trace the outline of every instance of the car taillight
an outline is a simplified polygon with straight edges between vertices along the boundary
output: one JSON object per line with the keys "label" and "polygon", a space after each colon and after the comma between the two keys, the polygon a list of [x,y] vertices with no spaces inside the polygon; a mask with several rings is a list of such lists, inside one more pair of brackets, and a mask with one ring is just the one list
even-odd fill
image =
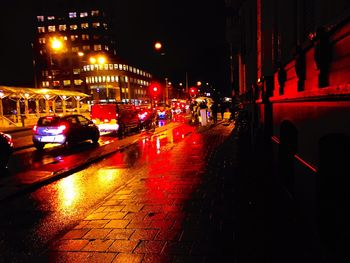
{"label": "car taillight", "polygon": [[67,126],[63,124],[64,125],[60,125],[58,128],[58,132],[60,133],[63,133],[67,128]]}
{"label": "car taillight", "polygon": [[11,136],[12,135],[6,134],[4,134],[5,137],[8,142],[8,144],[11,146],[9,147],[13,147],[13,140]]}
{"label": "car taillight", "polygon": [[33,129],[33,133],[35,133],[36,135],[37,131],[37,125],[34,125]]}

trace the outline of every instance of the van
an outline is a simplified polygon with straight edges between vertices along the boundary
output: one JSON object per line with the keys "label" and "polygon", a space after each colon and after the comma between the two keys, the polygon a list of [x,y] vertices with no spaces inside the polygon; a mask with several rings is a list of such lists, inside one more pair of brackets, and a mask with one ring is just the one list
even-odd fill
{"label": "van", "polygon": [[98,127],[101,132],[115,132],[119,135],[123,135],[133,130],[139,131],[141,126],[138,114],[139,110],[133,105],[127,104],[120,104],[115,103],[111,104],[92,104],[91,109],[90,115],[92,120]]}

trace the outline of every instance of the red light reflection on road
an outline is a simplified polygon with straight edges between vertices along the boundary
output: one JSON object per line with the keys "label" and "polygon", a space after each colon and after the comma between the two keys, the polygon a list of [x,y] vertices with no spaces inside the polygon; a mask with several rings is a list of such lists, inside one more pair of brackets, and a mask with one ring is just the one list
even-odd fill
{"label": "red light reflection on road", "polygon": [[200,172],[205,165],[205,160],[203,154],[203,150],[204,144],[202,135],[194,132],[193,128],[186,125],[174,129],[168,138],[173,137],[169,142],[176,143],[176,147],[169,151],[162,151],[157,155],[157,147],[150,147],[148,151],[148,177],[143,181],[146,188],[144,199],[150,204],[154,205],[167,203],[173,205],[165,207],[165,211],[157,211],[160,213],[166,213],[171,211],[172,217],[177,220],[175,224],[181,224],[181,221],[184,216],[182,207],[188,199],[193,191],[195,191],[201,180],[201,176]]}

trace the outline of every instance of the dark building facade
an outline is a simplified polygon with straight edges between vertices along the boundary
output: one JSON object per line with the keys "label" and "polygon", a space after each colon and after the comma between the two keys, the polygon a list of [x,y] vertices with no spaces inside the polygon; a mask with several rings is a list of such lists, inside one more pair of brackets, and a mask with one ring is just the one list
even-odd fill
{"label": "dark building facade", "polygon": [[136,67],[129,65],[121,60],[117,55],[115,40],[110,27],[111,23],[108,14],[100,9],[88,9],[67,9],[71,11],[53,12],[37,16],[37,32],[35,42],[33,46],[36,77],[36,87],[43,88],[65,89],[79,91],[92,95],[93,99],[106,100],[123,100],[127,102],[145,99],[147,95],[147,87],[152,76],[148,73]]}
{"label": "dark building facade", "polygon": [[318,236],[329,257],[329,262],[337,262],[342,256],[346,256],[345,248],[349,243],[349,219],[350,197],[348,189],[350,170],[350,89],[350,2],[345,0],[329,1],[320,1],[292,0],[288,1],[266,0],[247,0],[238,2],[234,1],[235,5],[227,1],[229,19],[233,19],[236,24],[235,30],[240,39],[238,43],[231,41],[233,47],[233,60],[237,70],[233,72],[236,91],[251,112],[252,126],[256,134],[262,134],[272,145],[277,180],[295,203],[306,224],[314,236]]}

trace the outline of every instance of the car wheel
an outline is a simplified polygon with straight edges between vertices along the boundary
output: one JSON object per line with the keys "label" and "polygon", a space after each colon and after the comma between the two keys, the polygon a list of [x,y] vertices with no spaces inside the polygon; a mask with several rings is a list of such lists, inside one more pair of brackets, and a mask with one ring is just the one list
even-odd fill
{"label": "car wheel", "polygon": [[66,140],[64,144],[64,147],[67,149],[71,149],[73,145],[73,140],[72,142],[71,138],[66,138]]}
{"label": "car wheel", "polygon": [[120,124],[118,131],[118,137],[120,138],[124,136],[125,134],[125,125],[124,124]]}
{"label": "car wheel", "polygon": [[92,140],[93,144],[98,144],[99,138],[100,137],[99,132],[96,132],[94,136],[93,135]]}
{"label": "car wheel", "polygon": [[3,169],[7,167],[8,162],[10,155],[10,153],[5,153],[4,155],[0,156],[0,169]]}
{"label": "car wheel", "polygon": [[34,142],[34,145],[37,150],[42,150],[44,148],[45,144],[45,143],[38,142]]}

